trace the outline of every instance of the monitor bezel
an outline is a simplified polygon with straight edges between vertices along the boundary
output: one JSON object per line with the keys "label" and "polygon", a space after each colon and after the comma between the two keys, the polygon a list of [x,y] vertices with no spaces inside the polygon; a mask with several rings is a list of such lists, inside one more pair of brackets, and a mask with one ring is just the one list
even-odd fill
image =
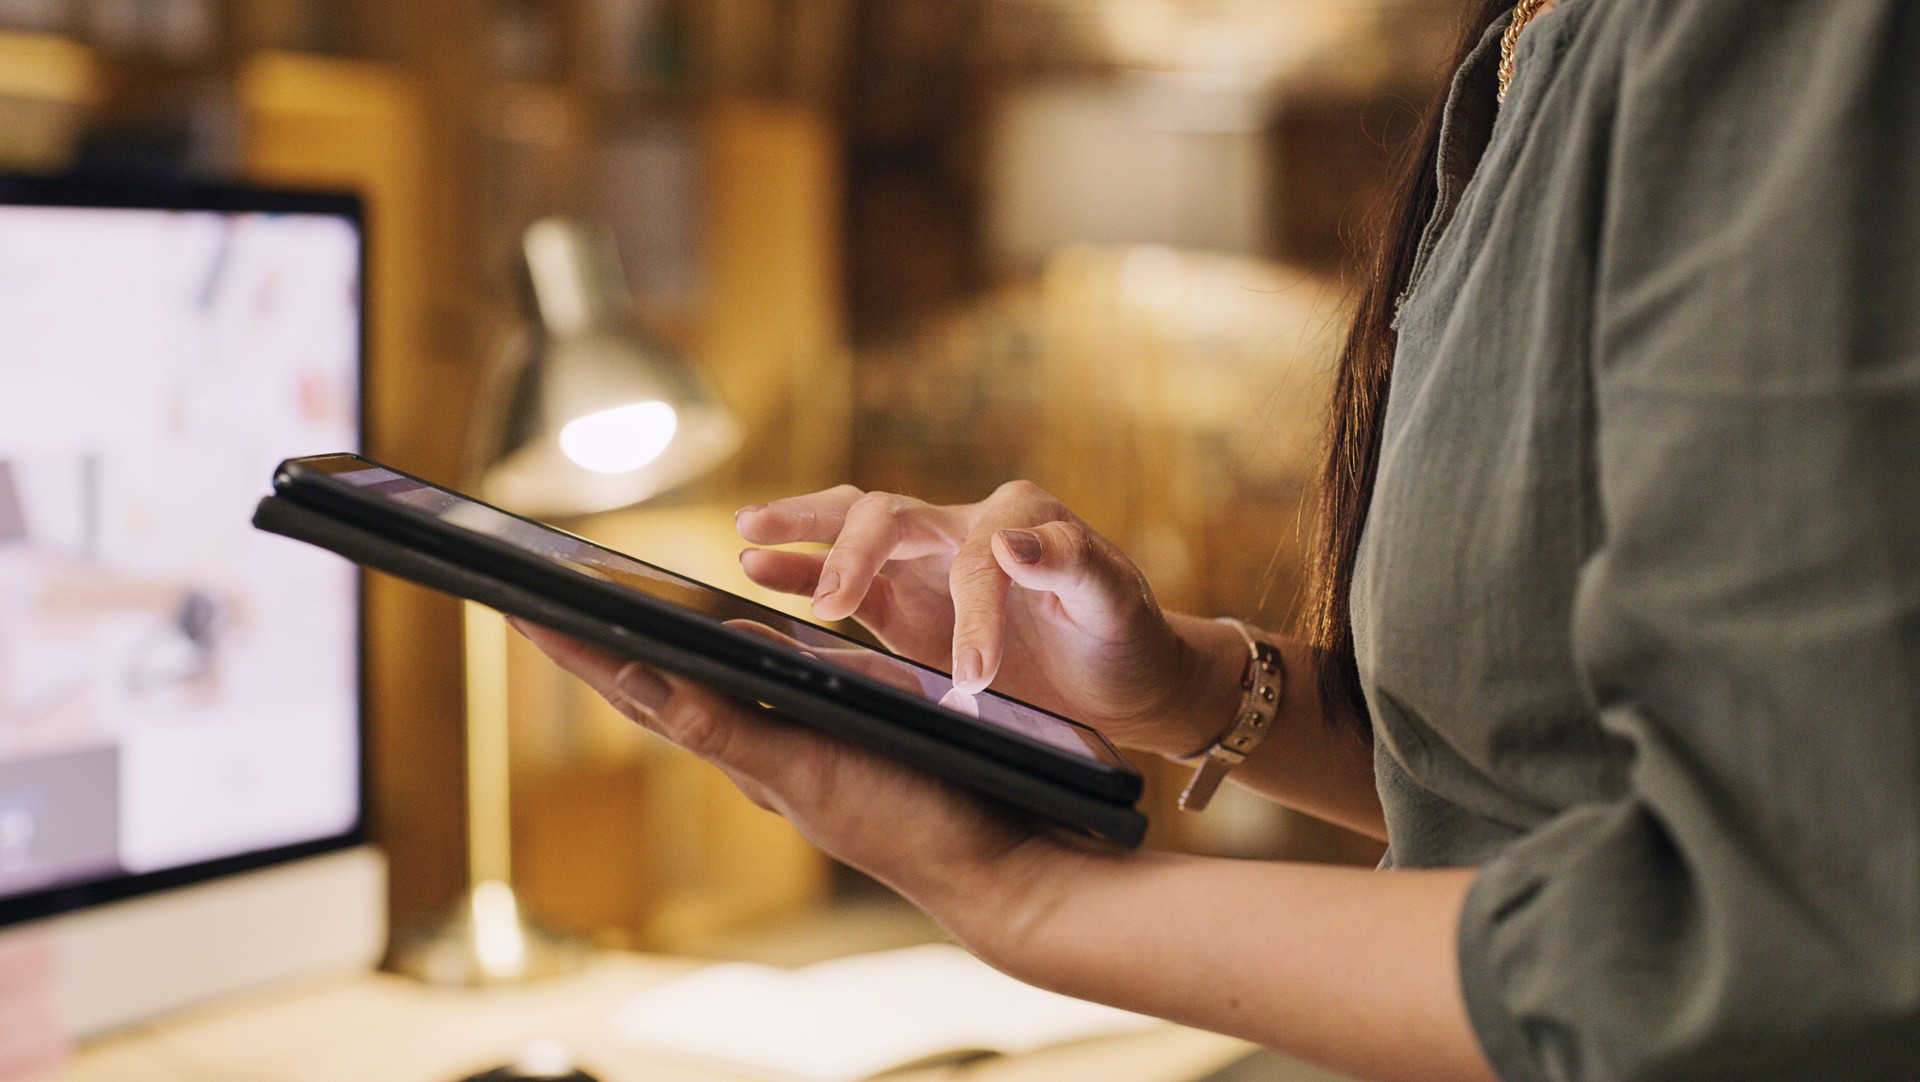
{"label": "monitor bezel", "polygon": [[[137,180],[0,173],[0,206],[233,213],[304,214],[345,218],[352,224],[359,242],[359,350],[354,408],[357,441],[364,447],[369,441],[368,416],[370,331],[367,318],[371,271],[366,209],[360,195],[342,190],[313,190],[147,178]],[[358,686],[355,693],[358,752],[356,815],[351,829],[334,835],[145,873],[115,875],[51,887],[0,899],[0,929],[291,862],[366,844],[371,805],[368,742],[370,734],[366,584],[365,572],[359,574],[354,597]]]}

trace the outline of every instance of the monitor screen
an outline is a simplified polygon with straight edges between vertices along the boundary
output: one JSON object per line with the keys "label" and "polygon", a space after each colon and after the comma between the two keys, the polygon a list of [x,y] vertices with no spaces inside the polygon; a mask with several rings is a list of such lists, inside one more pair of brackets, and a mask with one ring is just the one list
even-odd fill
{"label": "monitor screen", "polygon": [[151,199],[20,182],[0,183],[0,544],[0,924],[352,841],[361,827],[361,690],[358,581],[352,568],[316,550],[277,543],[248,524],[260,481],[283,457],[360,443],[362,245],[357,204],[343,197],[298,197],[224,189]]}

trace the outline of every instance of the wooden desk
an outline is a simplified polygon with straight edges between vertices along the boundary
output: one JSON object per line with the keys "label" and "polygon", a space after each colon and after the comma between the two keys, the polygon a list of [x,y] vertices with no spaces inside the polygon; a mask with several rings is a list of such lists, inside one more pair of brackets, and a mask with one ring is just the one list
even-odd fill
{"label": "wooden desk", "polygon": [[[657,1058],[626,1047],[611,1023],[616,1005],[639,991],[699,967],[697,962],[609,953],[579,974],[520,987],[475,992],[431,988],[396,976],[372,975],[275,993],[191,1013],[86,1046],[54,1079],[58,1082],[449,1082],[507,1061],[532,1039],[552,1038],[566,1042],[601,1082],[736,1082],[739,1077]],[[1171,1026],[1156,1032],[1051,1049],[1037,1054],[888,1076],[898,1082],[1078,1082],[1189,1082],[1243,1056],[1250,1046],[1230,1038]],[[1301,1079],[1326,1077],[1304,1072]]]}

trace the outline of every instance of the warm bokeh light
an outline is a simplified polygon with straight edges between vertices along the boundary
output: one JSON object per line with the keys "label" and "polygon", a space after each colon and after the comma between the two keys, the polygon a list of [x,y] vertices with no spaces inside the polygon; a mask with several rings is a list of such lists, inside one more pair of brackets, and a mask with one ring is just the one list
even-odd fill
{"label": "warm bokeh light", "polygon": [[[239,650],[285,624],[331,660],[300,673],[340,681],[352,661],[352,571],[334,566],[336,604],[251,599],[225,583],[244,565],[178,538],[181,584],[147,586],[166,553],[145,540],[128,548],[86,501],[159,491],[133,482],[173,461],[168,442],[243,441],[208,483],[239,495],[218,515],[171,503],[123,527],[238,528],[280,455],[347,447],[340,430],[362,404],[377,458],[805,617],[808,598],[766,591],[741,570],[736,508],[841,484],[964,504],[1017,477],[1039,484],[1136,561],[1166,609],[1290,628],[1304,592],[1320,434],[1336,348],[1364,271],[1352,250],[1393,188],[1383,173],[1438,95],[1464,5],[1450,0],[471,0],[0,0],[0,173],[119,169],[267,188],[342,187],[368,199],[364,279],[345,262],[266,264],[249,244],[187,235],[191,268],[149,281],[170,308],[107,303],[142,265],[85,246],[0,252],[0,312],[60,327],[95,351],[143,330],[167,351],[219,349],[115,383],[68,359],[27,368],[11,334],[0,389],[0,497],[0,562],[53,561],[64,588],[19,611],[17,623],[57,602],[122,627],[131,609],[98,614],[104,566],[130,552],[149,630],[172,709],[216,686],[286,688],[257,664],[193,669],[202,638]],[[867,889],[709,769],[585,693],[515,637],[511,665],[443,599],[375,577],[367,587],[366,782],[396,927],[433,930],[455,900],[485,929],[483,969],[527,969],[541,952],[512,931],[528,911],[605,943],[690,955],[752,956],[763,928],[798,926]],[[1155,847],[1240,856],[1374,863],[1376,846],[1231,788],[1204,818],[1172,813],[1184,768],[1148,763]],[[465,859],[468,688],[481,689],[511,721],[510,798],[493,801],[489,871]],[[56,721],[33,711],[65,683],[60,641],[0,630],[0,756]],[[361,344],[377,360],[365,385],[304,375],[317,349],[348,357]],[[217,264],[295,326],[227,319],[244,306],[207,286]],[[52,837],[0,805],[0,895],[9,858]],[[162,832],[195,804],[171,800],[98,819]],[[863,917],[836,950],[898,945],[893,924]],[[303,766],[353,774],[358,747],[342,740]],[[220,407],[266,393],[283,406],[224,418]],[[30,303],[54,284],[73,287],[71,307]],[[174,310],[191,335],[146,327]],[[325,701],[336,714],[360,701],[344,686]],[[49,409],[53,389],[94,413]],[[123,679],[100,693],[132,703],[137,691]],[[183,390],[142,390],[174,369]],[[221,828],[280,829],[229,815]],[[108,423],[138,405],[141,425]]]}
{"label": "warm bokeh light", "polygon": [[651,401],[624,405],[585,416],[568,423],[559,434],[560,446],[568,458],[583,468],[605,474],[623,473],[644,467],[660,457],[672,441],[679,425],[675,409],[663,402]]}

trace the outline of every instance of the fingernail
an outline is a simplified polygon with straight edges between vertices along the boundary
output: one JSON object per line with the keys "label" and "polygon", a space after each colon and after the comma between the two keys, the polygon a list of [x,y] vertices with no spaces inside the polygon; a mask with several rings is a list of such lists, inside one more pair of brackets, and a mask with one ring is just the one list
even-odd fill
{"label": "fingernail", "polygon": [[743,507],[736,511],[735,516],[737,521],[740,516],[757,512],[764,509],[767,505],[763,503],[757,503]]}
{"label": "fingernail", "polygon": [[1034,564],[1040,562],[1044,553],[1042,541],[1038,535],[1032,531],[1016,529],[999,530],[999,535],[1015,559],[1024,564]]}
{"label": "fingernail", "polygon": [[840,578],[837,572],[829,570],[823,573],[818,583],[812,601],[817,602],[833,593],[839,588]]}
{"label": "fingernail", "polygon": [[528,625],[521,618],[514,616],[505,616],[506,623],[518,633],[525,635],[527,630]]}
{"label": "fingernail", "polygon": [[983,669],[983,659],[979,650],[971,647],[965,647],[958,652],[955,659],[954,684],[964,687],[975,684],[980,680]]}
{"label": "fingernail", "polygon": [[637,662],[630,662],[617,673],[614,681],[616,690],[636,707],[650,714],[656,714],[670,696],[672,690],[660,677],[647,667]]}

